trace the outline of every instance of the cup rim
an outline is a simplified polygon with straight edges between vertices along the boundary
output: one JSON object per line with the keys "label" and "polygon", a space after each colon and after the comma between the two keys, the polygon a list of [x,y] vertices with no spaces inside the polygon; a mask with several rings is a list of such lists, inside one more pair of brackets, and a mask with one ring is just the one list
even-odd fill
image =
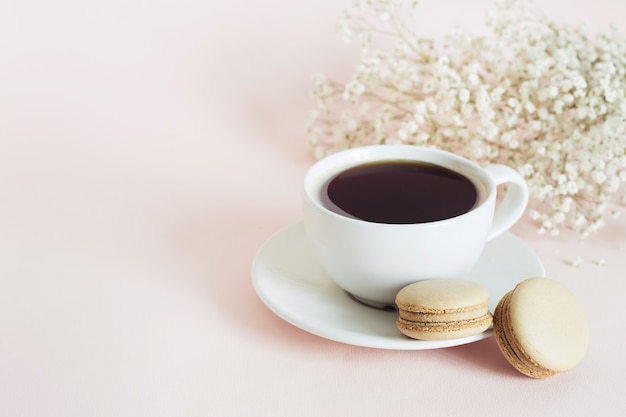
{"label": "cup rim", "polygon": [[[399,227],[397,228],[436,226],[460,220],[473,215],[495,197],[495,185],[492,179],[477,163],[457,154],[434,147],[402,144],[381,144],[349,148],[329,155],[317,161],[306,171],[303,182],[303,193],[306,199],[317,209],[330,216],[342,221],[375,227]],[[373,222],[346,216],[329,209],[323,205],[320,198],[312,196],[312,191],[319,190],[321,186],[315,188],[314,177],[318,171],[333,168],[331,173],[325,176],[321,182],[325,183],[334,176],[351,167],[370,162],[386,160],[392,161],[405,160],[422,161],[445,167],[468,177],[472,182],[479,181],[484,187],[485,196],[473,207],[468,211],[459,215],[436,221],[416,223],[387,223]],[[414,155],[425,152],[447,158],[450,163],[443,163],[420,159],[401,154],[405,152],[410,152]],[[461,165],[464,169],[459,169]]]}

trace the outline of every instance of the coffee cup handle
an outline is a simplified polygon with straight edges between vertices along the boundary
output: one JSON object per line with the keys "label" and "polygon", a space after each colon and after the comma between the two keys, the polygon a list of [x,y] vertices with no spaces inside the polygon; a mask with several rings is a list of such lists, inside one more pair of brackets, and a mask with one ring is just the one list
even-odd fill
{"label": "coffee cup handle", "polygon": [[504,165],[494,164],[484,168],[486,172],[490,175],[496,186],[504,184],[508,186],[506,193],[502,200],[495,209],[492,225],[487,240],[491,240],[505,232],[517,222],[524,212],[528,203],[529,196],[528,187],[522,176],[516,170]]}

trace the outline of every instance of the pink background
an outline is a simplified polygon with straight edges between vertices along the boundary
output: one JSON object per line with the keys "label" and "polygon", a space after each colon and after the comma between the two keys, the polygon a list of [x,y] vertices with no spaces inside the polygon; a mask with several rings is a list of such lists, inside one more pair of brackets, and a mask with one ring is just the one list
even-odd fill
{"label": "pink background", "polygon": [[[586,359],[573,371],[545,380],[531,380],[514,371],[500,354],[492,337],[471,345],[432,351],[394,351],[356,347],[319,338],[279,320],[257,297],[251,284],[250,267],[256,251],[273,233],[300,219],[300,183],[313,160],[305,145],[304,117],[313,104],[308,95],[311,72],[322,71],[341,79],[349,76],[357,54],[343,45],[334,30],[335,18],[350,0],[291,1],[109,0],[8,1],[0,6],[0,416],[343,416],[626,415],[624,280],[626,218],[611,220],[601,234],[584,241],[567,232],[558,238],[539,236],[527,216],[512,230],[537,252],[551,277],[564,283],[580,300],[588,314],[592,339]],[[626,16],[626,3],[617,0],[571,1],[542,1],[545,12],[574,23],[584,19],[593,31]],[[425,4],[423,32],[437,36],[455,20],[480,31],[488,1],[449,1]],[[584,260],[578,269],[570,265],[578,256]]]}

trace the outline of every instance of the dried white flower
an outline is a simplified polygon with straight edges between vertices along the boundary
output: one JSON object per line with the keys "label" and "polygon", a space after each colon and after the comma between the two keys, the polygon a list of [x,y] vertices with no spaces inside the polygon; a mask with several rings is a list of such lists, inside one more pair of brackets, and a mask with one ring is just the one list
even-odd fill
{"label": "dried white flower", "polygon": [[[528,183],[531,195],[539,204],[530,213],[540,232],[555,235],[563,228],[572,228],[585,238],[602,227],[607,204],[613,197],[626,203],[626,43],[611,31],[591,38],[583,29],[550,19],[523,0],[498,0],[486,23],[491,32],[489,36],[468,33],[457,27],[451,29],[441,42],[419,36],[409,23],[418,6],[416,1],[390,0],[354,0],[354,9],[340,15],[337,27],[346,41],[357,39],[361,49],[361,57],[352,78],[346,83],[331,81],[321,74],[314,75],[312,92],[317,108],[309,114],[308,139],[317,158],[348,147],[388,143],[399,143],[434,146],[461,154],[482,164],[501,163],[516,167]],[[375,42],[382,36],[392,39],[379,48]]]}

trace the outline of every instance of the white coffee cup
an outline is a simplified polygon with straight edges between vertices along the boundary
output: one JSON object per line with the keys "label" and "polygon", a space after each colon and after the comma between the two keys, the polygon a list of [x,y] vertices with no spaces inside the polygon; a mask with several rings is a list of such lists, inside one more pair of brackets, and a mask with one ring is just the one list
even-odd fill
{"label": "white coffee cup", "polygon": [[[482,168],[475,163],[455,154],[432,148],[403,145],[377,145],[350,149],[333,154],[316,162],[305,175],[303,191],[303,209],[305,229],[319,263],[332,280],[354,297],[367,304],[380,307],[393,306],[396,294],[403,287],[418,280],[441,278],[463,278],[476,264],[487,242],[507,231],[522,215],[528,203],[528,188],[522,176],[510,167],[496,164]],[[349,168],[366,163],[398,160],[419,161],[448,168],[464,176],[473,182],[478,192],[477,202],[469,212],[450,218],[423,223],[393,224],[365,221],[331,210],[325,201],[324,188],[332,178]],[[496,207],[497,185],[507,185],[506,193]]]}

